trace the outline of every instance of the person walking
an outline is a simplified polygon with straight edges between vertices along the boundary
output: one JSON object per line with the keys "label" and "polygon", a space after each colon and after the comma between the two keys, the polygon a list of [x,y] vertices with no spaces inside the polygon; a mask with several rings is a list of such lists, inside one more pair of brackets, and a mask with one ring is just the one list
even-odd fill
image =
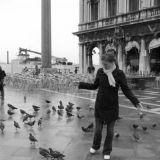
{"label": "person walking", "polygon": [[5,71],[1,69],[3,68],[0,66],[0,88],[1,96],[4,100],[4,79],[6,75]]}
{"label": "person walking", "polygon": [[126,76],[125,75],[123,71],[119,69],[116,65],[116,59],[113,53],[113,51],[107,51],[107,53],[106,53],[101,56],[101,60],[102,64],[103,67],[98,69],[95,80],[93,84],[83,82],[79,82],[79,84],[77,84],[79,89],[84,89],[93,90],[98,89],[98,91],[95,104],[95,129],[94,133],[93,144],[91,148],[90,149],[90,153],[93,154],[98,150],[100,149],[101,142],[102,136],[102,131],[104,123],[107,124],[107,133],[104,144],[103,149],[103,155],[105,160],[109,160],[112,149],[112,144],[114,132],[114,129],[115,123],[119,116],[119,112],[118,91],[120,86],[122,90],[125,95],[132,103],[137,109],[139,114],[143,115],[142,109],[143,107],[138,99],[137,99],[129,88],[127,84]]}

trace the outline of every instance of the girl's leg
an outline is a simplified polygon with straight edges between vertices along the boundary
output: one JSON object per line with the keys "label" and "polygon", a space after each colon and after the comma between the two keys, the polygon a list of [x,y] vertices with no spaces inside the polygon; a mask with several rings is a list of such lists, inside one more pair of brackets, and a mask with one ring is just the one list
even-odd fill
{"label": "girl's leg", "polygon": [[107,122],[107,133],[104,144],[103,150],[103,154],[106,155],[110,155],[110,154],[112,150],[112,144],[114,133],[114,131],[115,121],[111,121],[113,122]]}
{"label": "girl's leg", "polygon": [[98,150],[100,148],[102,136],[103,122],[101,119],[95,117],[95,131],[94,135],[93,144],[92,148],[96,150]]}

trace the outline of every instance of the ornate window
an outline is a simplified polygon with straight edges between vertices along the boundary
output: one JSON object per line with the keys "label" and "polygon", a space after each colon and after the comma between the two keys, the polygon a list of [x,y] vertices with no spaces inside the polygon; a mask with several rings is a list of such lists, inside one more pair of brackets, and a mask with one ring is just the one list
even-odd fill
{"label": "ornate window", "polygon": [[98,20],[98,0],[92,0],[90,1],[91,3],[91,21]]}
{"label": "ornate window", "polygon": [[160,0],[154,0],[154,6],[160,6]]}
{"label": "ornate window", "polygon": [[117,11],[117,0],[108,0],[108,13],[109,17],[114,16],[116,15]]}
{"label": "ornate window", "polygon": [[117,8],[118,14],[121,14],[126,13],[127,9],[127,0],[117,0]]}
{"label": "ornate window", "polygon": [[139,0],[129,0],[129,12],[135,11],[139,10]]}
{"label": "ornate window", "polygon": [[140,2],[139,6],[140,4],[140,9],[149,8],[151,5],[151,0],[140,0],[139,4]]}

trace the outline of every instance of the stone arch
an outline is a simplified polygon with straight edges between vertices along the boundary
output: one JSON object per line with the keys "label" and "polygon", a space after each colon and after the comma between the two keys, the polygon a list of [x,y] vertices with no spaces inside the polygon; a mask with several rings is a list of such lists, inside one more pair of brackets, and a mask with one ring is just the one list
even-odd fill
{"label": "stone arch", "polygon": [[129,41],[125,47],[126,56],[125,60],[125,64],[127,68],[127,72],[137,72],[139,71],[139,67],[140,53],[140,46],[138,42],[136,41]]}

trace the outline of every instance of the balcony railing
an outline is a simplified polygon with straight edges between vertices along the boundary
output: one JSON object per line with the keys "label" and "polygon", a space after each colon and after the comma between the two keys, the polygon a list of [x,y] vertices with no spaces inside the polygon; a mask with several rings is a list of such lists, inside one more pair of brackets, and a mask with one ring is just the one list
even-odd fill
{"label": "balcony railing", "polygon": [[79,24],[79,31],[83,31],[87,30],[94,29],[102,27],[111,27],[117,25],[121,25],[133,23],[140,23],[144,21],[147,21],[157,19],[158,16],[160,19],[160,5],[159,7],[149,8],[142,10],[137,11],[119,15],[113,17],[109,17],[107,18],[94,21],[85,23]]}

